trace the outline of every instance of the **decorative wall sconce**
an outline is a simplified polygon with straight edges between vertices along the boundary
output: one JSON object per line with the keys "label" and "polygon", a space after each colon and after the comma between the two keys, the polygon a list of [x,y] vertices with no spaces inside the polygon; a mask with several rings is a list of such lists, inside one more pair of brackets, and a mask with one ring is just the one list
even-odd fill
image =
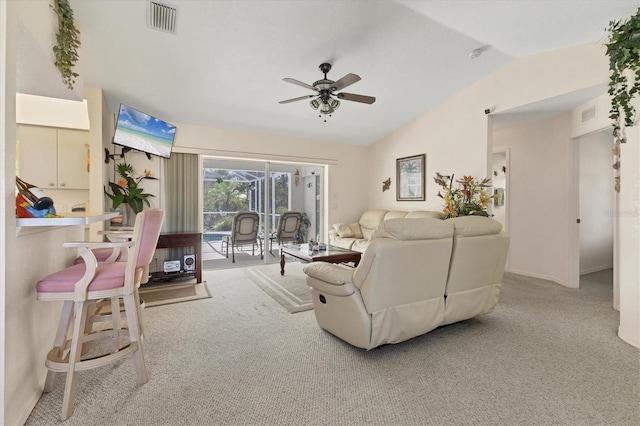
{"label": "decorative wall sconce", "polygon": [[389,177],[387,180],[383,181],[382,192],[386,192],[385,191],[390,189],[391,180]]}
{"label": "decorative wall sconce", "polygon": [[294,180],[295,186],[299,186],[300,178],[300,173],[298,169],[297,168],[294,174]]}

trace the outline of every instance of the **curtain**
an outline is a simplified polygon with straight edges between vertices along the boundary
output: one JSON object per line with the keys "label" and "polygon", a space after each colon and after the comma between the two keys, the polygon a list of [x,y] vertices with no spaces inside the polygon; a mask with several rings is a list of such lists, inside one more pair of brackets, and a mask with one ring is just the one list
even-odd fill
{"label": "curtain", "polygon": [[[173,152],[169,159],[164,159],[164,186],[164,202],[165,218],[163,226],[163,232],[198,232],[199,205],[198,200],[200,176],[198,155],[178,153]],[[163,253],[159,257],[160,262],[167,260],[183,260],[184,254],[194,254],[193,248],[173,248],[160,251]],[[161,263],[156,266],[160,267]]]}
{"label": "curtain", "polygon": [[164,232],[198,232],[199,206],[198,197],[201,172],[200,174],[198,155],[193,154],[173,153],[169,159],[164,160],[165,217]]}

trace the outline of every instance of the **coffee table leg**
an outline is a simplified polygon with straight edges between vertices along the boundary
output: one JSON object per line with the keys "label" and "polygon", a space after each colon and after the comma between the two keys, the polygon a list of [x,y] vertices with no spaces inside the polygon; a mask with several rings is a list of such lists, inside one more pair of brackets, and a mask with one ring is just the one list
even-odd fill
{"label": "coffee table leg", "polygon": [[285,257],[285,256],[281,249],[280,253],[281,259],[280,257],[281,275],[284,275]]}

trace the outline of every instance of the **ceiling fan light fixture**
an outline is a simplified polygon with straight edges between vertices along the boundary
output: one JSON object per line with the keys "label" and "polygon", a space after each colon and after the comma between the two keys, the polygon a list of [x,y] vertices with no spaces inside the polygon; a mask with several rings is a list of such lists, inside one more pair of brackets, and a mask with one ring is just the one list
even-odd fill
{"label": "ceiling fan light fixture", "polygon": [[324,73],[324,78],[316,81],[311,85],[302,82],[291,78],[284,78],[283,80],[290,83],[313,90],[315,94],[293,98],[278,102],[281,104],[286,104],[292,102],[310,98],[315,98],[309,102],[311,107],[319,112],[319,117],[324,117],[329,116],[338,109],[342,102],[336,98],[349,101],[370,104],[376,102],[374,97],[342,92],[335,93],[361,80],[358,75],[350,73],[336,81],[331,80],[327,78],[327,74],[331,68],[330,63],[324,63],[320,65],[320,70]]}
{"label": "ceiling fan light fixture", "polygon": [[334,109],[326,102],[324,102],[321,104],[320,111],[322,114],[329,114],[333,113]]}

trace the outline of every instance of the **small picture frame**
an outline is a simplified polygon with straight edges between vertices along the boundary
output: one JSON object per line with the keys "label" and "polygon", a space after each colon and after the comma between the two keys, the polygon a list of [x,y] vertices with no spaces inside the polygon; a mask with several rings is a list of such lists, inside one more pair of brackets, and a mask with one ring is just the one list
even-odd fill
{"label": "small picture frame", "polygon": [[396,159],[396,201],[425,201],[425,174],[426,154],[421,154],[412,156],[400,158]]}

